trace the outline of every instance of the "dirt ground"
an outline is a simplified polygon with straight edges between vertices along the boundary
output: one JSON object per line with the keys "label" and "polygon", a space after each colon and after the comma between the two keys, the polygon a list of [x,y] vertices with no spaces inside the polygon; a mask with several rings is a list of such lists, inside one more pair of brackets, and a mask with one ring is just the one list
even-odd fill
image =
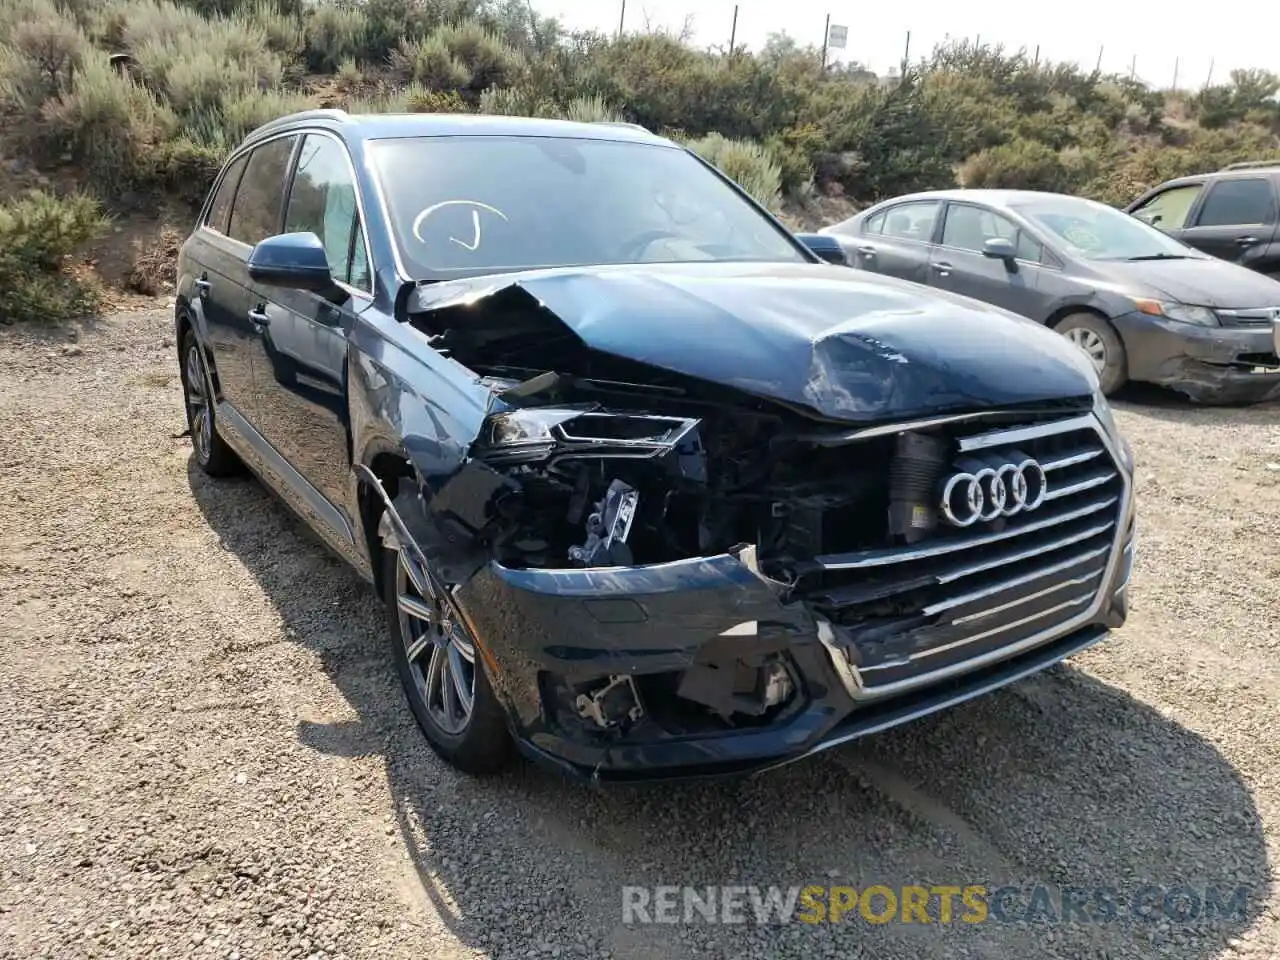
{"label": "dirt ground", "polygon": [[[0,956],[9,957],[429,958],[938,957],[1280,957],[1280,735],[1280,406],[1198,410],[1154,393],[1119,403],[1118,418],[1137,452],[1140,544],[1129,625],[1073,663],[965,706],[758,778],[657,790],[594,791],[527,765],[494,781],[457,776],[431,754],[409,716],[386,652],[378,602],[253,481],[210,482],[190,466],[167,303],[52,332],[0,328]],[[1041,884],[1138,890],[1143,884],[1250,889],[1242,917],[1172,921],[907,924],[622,926],[621,886],[662,884]]]}

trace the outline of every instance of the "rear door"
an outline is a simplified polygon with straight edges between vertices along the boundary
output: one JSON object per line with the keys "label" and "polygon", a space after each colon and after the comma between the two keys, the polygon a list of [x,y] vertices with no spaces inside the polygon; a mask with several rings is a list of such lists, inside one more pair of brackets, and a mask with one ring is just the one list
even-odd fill
{"label": "rear door", "polygon": [[220,180],[206,216],[188,247],[194,268],[194,285],[191,292],[193,308],[202,316],[204,344],[211,354],[217,381],[219,399],[242,413],[248,406],[252,389],[248,342],[244,323],[238,319],[240,297],[237,279],[241,272],[244,252],[241,245],[230,237],[228,225],[236,193],[248,159],[246,155],[238,158],[229,165]]}
{"label": "rear door", "polygon": [[855,268],[884,274],[924,284],[928,281],[929,253],[942,205],[941,200],[919,200],[894,204],[863,221],[861,232],[844,240],[852,248],[849,252]]}
{"label": "rear door", "polygon": [[[1043,320],[1046,315],[1045,298],[1039,287],[1042,258],[1046,255],[1042,245],[1014,222],[996,211],[976,204],[948,202],[939,244],[933,248],[930,264],[930,285],[1002,307],[1036,320]],[[1008,238],[1014,245],[1018,257],[1012,264],[986,256],[982,253],[986,239],[993,237]]]}
{"label": "rear door", "polygon": [[1189,224],[1178,239],[1211,255],[1247,266],[1265,258],[1276,231],[1280,201],[1273,178],[1263,175],[1220,178],[1211,181],[1200,201],[1192,211]]}
{"label": "rear door", "polygon": [[[267,318],[254,359],[256,417],[266,441],[300,474],[313,491],[303,490],[304,497],[317,491],[334,511],[345,502],[350,469],[349,420],[345,389],[347,338],[358,312],[372,304],[372,269],[357,200],[353,167],[343,142],[328,133],[308,132],[302,142],[286,199],[283,233],[312,232],[322,240],[339,291],[329,299],[308,291],[261,285],[254,288],[255,307]],[[341,536],[349,538],[351,517],[336,518],[321,503],[316,511]]]}

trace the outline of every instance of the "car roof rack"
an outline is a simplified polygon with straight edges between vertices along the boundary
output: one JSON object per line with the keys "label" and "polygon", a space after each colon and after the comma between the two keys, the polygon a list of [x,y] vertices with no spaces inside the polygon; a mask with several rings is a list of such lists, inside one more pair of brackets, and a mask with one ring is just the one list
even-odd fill
{"label": "car roof rack", "polygon": [[1271,167],[1280,167],[1280,159],[1244,161],[1229,164],[1221,169],[1219,172],[1223,172],[1244,169],[1262,168]]}
{"label": "car roof rack", "polygon": [[316,108],[286,115],[269,121],[252,130],[245,139],[246,141],[259,138],[276,130],[295,123],[317,120],[330,120],[345,121],[350,117],[346,110],[335,108]]}

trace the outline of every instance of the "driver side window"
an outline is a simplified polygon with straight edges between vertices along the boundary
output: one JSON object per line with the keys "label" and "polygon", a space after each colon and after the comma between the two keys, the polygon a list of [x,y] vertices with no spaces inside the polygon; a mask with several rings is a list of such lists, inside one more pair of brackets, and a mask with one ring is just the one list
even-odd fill
{"label": "driver side window", "polygon": [[300,150],[285,217],[285,232],[313,232],[322,240],[334,279],[367,292],[371,289],[371,273],[356,201],[356,188],[344,147],[330,137],[316,134],[307,134]]}

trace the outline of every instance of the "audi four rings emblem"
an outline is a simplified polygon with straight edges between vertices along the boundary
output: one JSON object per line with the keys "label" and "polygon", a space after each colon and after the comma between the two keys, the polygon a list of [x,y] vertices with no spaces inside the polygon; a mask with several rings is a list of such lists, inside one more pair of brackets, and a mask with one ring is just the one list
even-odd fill
{"label": "audi four rings emblem", "polygon": [[979,521],[989,521],[1034,510],[1042,504],[1049,489],[1045,472],[1037,460],[1013,450],[1009,460],[999,457],[986,459],[966,458],[955,463],[960,470],[948,477],[941,490],[941,510],[947,521],[957,527],[968,527]]}

